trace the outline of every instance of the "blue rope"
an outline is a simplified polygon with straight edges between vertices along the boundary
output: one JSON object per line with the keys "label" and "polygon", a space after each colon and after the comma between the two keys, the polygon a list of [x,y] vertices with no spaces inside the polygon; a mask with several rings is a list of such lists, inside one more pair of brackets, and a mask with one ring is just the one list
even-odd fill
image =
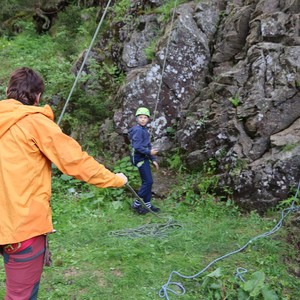
{"label": "blue rope", "polygon": [[245,282],[245,280],[243,278],[242,274],[244,274],[248,272],[248,270],[244,268],[240,267],[238,267],[236,272],[235,277],[239,279],[243,282]]}
{"label": "blue rope", "polygon": [[[162,286],[159,292],[159,297],[169,300],[169,292],[179,296],[183,295],[186,291],[184,287],[181,283],[171,281],[173,276],[173,275],[177,275],[182,278],[187,279],[193,279],[197,277],[206,271],[210,267],[217,262],[234,254],[236,254],[242,251],[250,245],[253,242],[261,238],[266,237],[273,234],[281,228],[283,224],[283,220],[286,218],[289,213],[296,211],[300,209],[300,207],[296,206],[295,205],[300,187],[300,181],[299,181],[296,193],[293,201],[290,207],[281,211],[281,218],[278,223],[274,227],[274,228],[269,231],[259,235],[249,240],[245,245],[240,248],[236,250],[226,254],[216,259],[207,265],[206,267],[196,274],[191,276],[186,276],[176,271],[172,271],[168,279],[167,283]],[[238,268],[237,271],[236,276],[244,281],[242,275],[248,271],[243,268]],[[177,287],[181,291],[176,291],[168,286],[173,286]]]}

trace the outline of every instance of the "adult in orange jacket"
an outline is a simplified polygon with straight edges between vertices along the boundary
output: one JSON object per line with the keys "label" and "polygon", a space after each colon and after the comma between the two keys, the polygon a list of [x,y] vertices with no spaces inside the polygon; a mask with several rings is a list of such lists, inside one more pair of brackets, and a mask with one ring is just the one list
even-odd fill
{"label": "adult in orange jacket", "polygon": [[0,235],[0,249],[3,255],[6,275],[6,300],[13,299],[23,300],[27,299],[36,300],[43,267],[45,255],[47,248],[46,235],[53,231],[52,217],[50,204],[51,190],[51,166],[52,162],[64,173],[101,188],[112,187],[123,187],[127,181],[127,177],[121,173],[115,174],[111,172],[81,149],[80,145],[73,139],[63,133],[57,124],[53,122],[54,116],[50,106],[38,107],[39,102],[44,89],[44,83],[42,77],[32,69],[24,67],[14,71],[11,75],[7,89],[7,99],[0,101]]}

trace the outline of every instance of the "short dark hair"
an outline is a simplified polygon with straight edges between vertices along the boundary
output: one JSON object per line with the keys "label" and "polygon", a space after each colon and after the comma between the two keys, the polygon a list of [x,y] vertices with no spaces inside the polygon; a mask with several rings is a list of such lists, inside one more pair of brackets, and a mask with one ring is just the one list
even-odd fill
{"label": "short dark hair", "polygon": [[17,69],[11,74],[8,85],[7,90],[7,97],[20,101],[24,104],[33,105],[38,95],[43,93],[45,89],[44,81],[40,74],[32,69],[27,67],[23,67]]}

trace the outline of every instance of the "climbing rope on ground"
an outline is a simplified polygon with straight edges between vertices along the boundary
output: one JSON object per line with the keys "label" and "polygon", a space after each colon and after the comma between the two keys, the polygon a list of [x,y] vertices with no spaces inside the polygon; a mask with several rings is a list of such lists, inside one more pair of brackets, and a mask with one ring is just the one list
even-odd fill
{"label": "climbing rope on ground", "polygon": [[[255,237],[249,240],[245,245],[240,248],[236,250],[226,254],[216,259],[210,263],[204,268],[200,271],[194,275],[188,276],[180,273],[176,271],[172,271],[168,279],[167,283],[162,286],[159,292],[159,297],[169,300],[169,293],[172,293],[178,296],[184,295],[186,291],[183,285],[179,282],[173,282],[172,279],[173,275],[176,275],[182,278],[187,279],[193,279],[197,277],[203,273],[209,268],[217,262],[230,256],[238,253],[242,251],[247,248],[250,244],[259,239],[265,237],[272,235],[276,232],[282,227],[284,219],[292,212],[298,211],[300,208],[299,206],[294,206],[297,199],[300,187],[300,181],[299,181],[296,193],[293,201],[290,207],[285,209],[281,213],[281,217],[278,223],[274,227],[274,228],[269,231]],[[242,274],[247,272],[247,270],[243,268],[238,268],[236,274],[242,281]],[[178,288],[177,290],[170,288],[170,286],[174,286]]]}
{"label": "climbing rope on ground", "polygon": [[182,228],[183,226],[175,221],[170,219],[169,220],[169,221],[165,223],[162,224],[158,223],[153,223],[140,226],[136,228],[132,228],[110,232],[108,236],[118,237],[137,238],[150,237],[157,238],[162,237],[166,237],[170,231]]}
{"label": "climbing rope on ground", "polygon": [[182,228],[183,226],[176,221],[169,218],[163,217],[154,212],[149,208],[146,205],[143,200],[130,185],[127,181],[125,186],[131,191],[135,198],[137,198],[146,209],[155,216],[160,219],[167,219],[167,222],[163,223],[152,223],[140,226],[136,228],[129,228],[121,230],[113,231],[109,232],[109,236],[120,237],[134,238],[151,237],[165,237],[170,231]]}

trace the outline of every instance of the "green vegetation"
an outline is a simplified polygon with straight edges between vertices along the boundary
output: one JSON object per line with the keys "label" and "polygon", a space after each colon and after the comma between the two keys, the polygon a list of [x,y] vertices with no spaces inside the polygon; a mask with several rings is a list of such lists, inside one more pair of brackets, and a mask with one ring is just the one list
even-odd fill
{"label": "green vegetation", "polygon": [[177,150],[171,155],[167,158],[166,159],[168,166],[170,169],[175,171],[175,170],[179,173],[183,173],[181,172],[185,170],[185,168],[180,155],[179,150]]}
{"label": "green vegetation", "polygon": [[[189,175],[182,174],[177,185],[171,191],[169,196],[164,200],[154,199],[154,203],[162,209],[159,219],[155,215],[137,216],[129,209],[134,196],[126,189],[97,189],[64,175],[57,174],[53,179],[53,195],[52,200],[54,224],[57,232],[50,236],[50,245],[53,256],[53,266],[44,270],[39,299],[138,299],[159,299],[158,293],[162,285],[166,283],[171,272],[175,270],[186,276],[193,276],[217,258],[238,249],[251,239],[272,229],[280,218],[279,213],[271,212],[264,218],[253,212],[246,215],[241,213],[231,200],[217,199],[215,194],[208,194],[207,184],[202,181],[203,176]],[[286,242],[287,231],[284,226],[276,234],[254,241],[243,251],[219,261],[198,277],[189,280],[174,276],[173,281],[180,281],[184,286],[187,292],[181,299],[239,299],[279,299],[288,300],[297,299],[300,285],[299,280],[289,272],[289,266],[296,257],[296,252],[292,245]],[[109,236],[112,231],[136,228],[142,225],[154,223],[165,223],[170,218],[181,224],[182,228],[171,231],[166,236],[159,238],[146,237],[137,239]],[[126,158],[116,164],[115,171],[126,171],[133,185],[137,183],[136,172]],[[4,270],[0,269],[0,298],[4,297]],[[234,276],[238,267],[249,271],[241,276],[245,282]],[[209,186],[214,187],[214,178]],[[193,188],[197,182],[198,190]]]}
{"label": "green vegetation", "polygon": [[[273,228],[280,217],[279,212],[269,212],[267,216],[261,217],[256,213],[242,214],[231,198],[232,191],[224,185],[221,192],[216,174],[218,161],[211,158],[200,173],[187,175],[179,152],[174,152],[166,159],[169,170],[177,173],[178,185],[165,187],[170,191],[164,200],[154,199],[155,204],[161,208],[160,219],[153,215],[137,216],[129,209],[134,197],[127,189],[97,189],[54,170],[52,203],[54,226],[58,231],[50,237],[50,245],[53,256],[53,267],[45,269],[42,279],[39,299],[90,299],[129,300],[157,299],[161,286],[167,282],[170,273],[174,270],[189,276],[196,274],[216,258],[239,248],[252,238]],[[70,71],[84,49],[88,47],[96,26],[96,8],[79,9],[75,0],[72,7],[62,12],[50,32],[42,35],[37,35],[32,21],[27,17],[32,1],[19,1],[6,1],[3,16],[17,11],[14,5],[18,4],[24,8],[28,7],[25,16],[16,21],[21,33],[15,35],[3,34],[0,38],[0,56],[2,63],[0,71],[0,96],[5,99],[5,89],[10,72],[19,66],[28,66],[37,70],[45,77],[46,91],[42,98],[45,103],[50,103],[55,95],[59,103],[53,105],[57,117],[69,93],[75,78]],[[274,235],[255,241],[246,250],[216,263],[200,276],[187,280],[175,276],[174,281],[181,281],[187,292],[181,299],[230,300],[274,299],[293,300],[299,297],[299,280],[291,271],[299,259],[293,245],[287,242],[288,230],[284,227]],[[88,70],[81,78],[77,89],[73,95],[70,107],[63,119],[63,126],[66,133],[70,133],[92,154],[103,154],[98,141],[99,126],[103,120],[112,115],[113,110],[118,104],[114,103],[114,97],[125,76],[106,54],[114,43],[113,38],[102,29],[101,45],[106,49],[97,49],[101,61],[90,58]],[[183,227],[172,231],[167,235],[158,239],[147,237],[136,239],[110,236],[112,231],[136,228],[142,225],[167,222],[171,218],[180,223]],[[138,172],[126,156],[111,168],[115,172],[123,172],[128,175],[130,184],[135,188],[140,185]],[[114,22],[123,22],[130,4],[129,0],[116,1],[111,10]],[[169,20],[175,1],[167,1],[157,11],[165,22]],[[4,269],[0,268],[0,298],[4,298]],[[244,282],[235,276],[236,269],[241,267],[249,271],[243,275]],[[148,59],[153,59],[155,41],[145,51]],[[281,202],[279,209],[283,209],[293,202],[293,197]],[[239,96],[228,99],[235,108],[240,104]],[[208,119],[205,115],[195,125],[204,127]],[[245,162],[238,161],[233,172],[238,173]],[[167,128],[168,135],[175,136],[176,126]],[[103,27],[108,28],[110,20]],[[82,13],[86,14],[83,21]]]}
{"label": "green vegetation", "polygon": [[238,95],[236,95],[234,96],[229,98],[230,103],[231,102],[234,107],[238,107],[241,103],[241,101]]}
{"label": "green vegetation", "polygon": [[[61,96],[66,97],[71,87],[71,84],[74,79],[70,72],[71,62],[67,60],[62,56],[57,54],[57,50],[56,45],[48,35],[37,36],[34,31],[32,24],[27,23],[23,33],[17,36],[13,40],[7,39],[4,37],[0,38],[1,44],[0,58],[2,62],[2,67],[0,70],[0,82],[5,83],[4,87],[6,86],[9,75],[15,68],[23,66],[32,67],[41,73],[44,77],[47,85],[46,93],[44,96],[45,101],[49,100],[52,95],[59,92]],[[5,99],[5,87],[1,92],[1,99]]]}
{"label": "green vegetation", "polygon": [[205,127],[205,125],[208,119],[208,115],[204,115],[203,117],[196,121],[196,125],[201,127]]}
{"label": "green vegetation", "polygon": [[146,48],[144,50],[146,57],[149,61],[152,61],[155,57],[156,52],[157,40],[152,40],[154,41],[151,41],[150,45]]}
{"label": "green vegetation", "polygon": [[130,8],[131,2],[130,0],[119,0],[121,1],[117,1],[111,9],[112,12],[115,16],[114,21],[117,22],[124,22],[124,20],[125,16],[130,19],[130,15],[128,13],[128,9]]}
{"label": "green vegetation", "polygon": [[177,0],[177,3],[173,0],[167,0],[163,5],[155,9],[155,12],[161,15],[161,17],[162,21],[166,23],[170,20],[172,12],[172,11],[174,8],[175,3],[177,4],[176,6],[176,7],[181,4],[187,2],[186,0]]}
{"label": "green vegetation", "polygon": [[286,145],[282,147],[282,151],[284,152],[288,152],[293,150],[294,149],[298,146],[298,143],[292,143],[290,144],[286,144]]}
{"label": "green vegetation", "polygon": [[[0,71],[0,98],[5,99],[5,90],[10,73],[17,67],[26,66],[31,67],[43,74],[46,84],[46,90],[41,101],[51,104],[57,119],[74,83],[75,77],[71,70],[78,70],[83,59],[83,51],[88,48],[97,25],[96,20],[97,8],[81,8],[75,3],[60,13],[53,26],[49,32],[41,35],[37,34],[32,18],[20,18],[16,21],[19,29],[19,34],[0,35],[0,58],[2,62],[2,67]],[[90,140],[98,140],[98,131],[101,122],[112,115],[115,107],[114,98],[118,89],[124,80],[125,76],[114,63],[97,49],[99,55],[103,60],[91,55],[76,87],[65,115],[62,121],[61,126],[66,133],[76,137],[85,150],[87,148],[94,153],[99,147],[99,143],[91,143]],[[117,2],[116,7],[124,7],[114,12],[122,15],[128,5],[129,1]],[[34,9],[28,6],[27,13],[33,14]],[[16,5],[20,5],[19,9],[23,9],[22,2],[14,1]],[[76,61],[77,67],[73,66]],[[104,29],[107,24],[103,24]],[[95,128],[98,123],[98,129]]]}

